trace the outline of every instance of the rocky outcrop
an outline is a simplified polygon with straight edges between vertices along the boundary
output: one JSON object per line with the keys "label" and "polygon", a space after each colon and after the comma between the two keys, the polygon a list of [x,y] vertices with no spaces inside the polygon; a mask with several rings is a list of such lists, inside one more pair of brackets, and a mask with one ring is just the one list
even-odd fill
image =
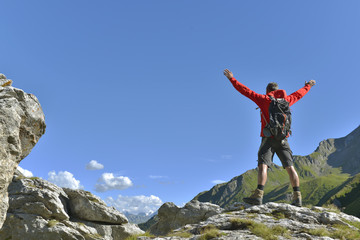
{"label": "rocky outcrop", "polygon": [[88,192],[81,190],[76,190],[61,188],[49,182],[39,178],[26,178],[17,170],[12,182],[9,186],[9,207],[5,223],[0,231],[0,239],[26,240],[65,240],[69,239],[93,240],[97,239],[114,240],[121,240],[130,236],[144,233],[134,224],[128,223],[126,217],[115,209],[107,206],[102,200]]}
{"label": "rocky outcrop", "polygon": [[99,222],[114,224],[118,224],[120,225],[128,222],[127,218],[121,213],[114,208],[109,207],[99,198],[95,196],[89,192],[81,190],[75,190],[66,188],[64,189],[69,198],[69,206],[68,206],[72,216],[86,221]]}
{"label": "rocky outcrop", "polygon": [[[8,206],[8,196],[7,189],[12,179],[14,172],[20,161],[26,157],[44,133],[46,128],[44,116],[42,109],[38,100],[34,95],[26,93],[22,90],[9,86],[7,87],[0,87],[0,170],[0,227],[1,227],[5,219]],[[4,75],[0,73],[0,79],[7,79]]]}
{"label": "rocky outcrop", "polygon": [[[252,206],[242,203],[235,203],[227,208],[222,213],[211,216],[207,220],[193,224],[188,224],[171,232],[168,236],[155,238],[158,240],[203,239],[209,239],[213,238],[226,240],[247,239],[325,239],[329,240],[334,239],[360,239],[360,219],[350,215],[345,214],[335,210],[319,207],[312,207],[311,209],[306,207],[297,207],[283,203],[276,203],[271,202],[258,206]],[[139,237],[136,239],[152,239],[149,237]],[[172,226],[173,222],[168,222],[168,227]],[[161,216],[159,216],[161,222]]]}
{"label": "rocky outcrop", "polygon": [[177,207],[174,203],[168,202],[164,204],[159,208],[158,213],[158,219],[160,220],[149,229],[150,233],[158,235],[165,235],[171,231],[187,224],[196,223],[205,220],[210,217],[214,215],[218,214],[222,212],[222,208],[217,205],[209,203],[203,203],[195,200],[188,203],[182,208]]}

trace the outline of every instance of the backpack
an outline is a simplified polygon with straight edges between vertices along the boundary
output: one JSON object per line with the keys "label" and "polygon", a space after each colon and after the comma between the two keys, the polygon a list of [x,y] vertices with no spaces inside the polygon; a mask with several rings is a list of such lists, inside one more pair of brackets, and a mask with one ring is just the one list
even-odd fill
{"label": "backpack", "polygon": [[263,114],[262,115],[267,125],[265,127],[263,131],[264,135],[267,137],[273,136],[274,138],[278,140],[282,140],[286,138],[290,133],[291,135],[291,113],[289,105],[289,102],[282,98],[277,98],[277,99],[271,96],[269,96],[271,100],[270,107],[269,105],[269,110],[270,122],[267,122]]}

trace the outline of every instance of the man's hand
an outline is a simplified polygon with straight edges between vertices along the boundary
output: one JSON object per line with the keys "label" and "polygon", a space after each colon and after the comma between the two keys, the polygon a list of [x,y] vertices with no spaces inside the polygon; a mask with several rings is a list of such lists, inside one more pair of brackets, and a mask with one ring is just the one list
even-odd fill
{"label": "man's hand", "polygon": [[230,70],[226,69],[224,71],[224,75],[229,79],[233,78],[233,74]]}
{"label": "man's hand", "polygon": [[305,85],[308,85],[313,86],[317,83],[316,82],[315,80],[311,80],[308,82],[305,81]]}

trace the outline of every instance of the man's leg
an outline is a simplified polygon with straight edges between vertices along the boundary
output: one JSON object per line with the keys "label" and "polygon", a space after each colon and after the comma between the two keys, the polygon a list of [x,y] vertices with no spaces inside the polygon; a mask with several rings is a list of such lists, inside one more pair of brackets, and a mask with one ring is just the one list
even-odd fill
{"label": "man's leg", "polygon": [[257,188],[251,196],[246,198],[243,198],[244,202],[254,205],[261,205],[264,193],[264,186],[267,180],[267,172],[268,166],[265,164],[259,164],[258,167],[258,184]]}
{"label": "man's leg", "polygon": [[249,197],[243,198],[244,202],[254,205],[261,205],[264,193],[264,186],[267,180],[267,173],[268,165],[271,164],[274,153],[272,150],[270,142],[272,140],[267,138],[262,138],[262,140],[258,153],[258,185],[256,189],[253,194]]}
{"label": "man's leg", "polygon": [[302,201],[300,189],[300,184],[298,175],[293,165],[293,161],[292,152],[289,145],[287,140],[286,139],[278,143],[276,148],[276,152],[278,156],[281,161],[284,168],[286,169],[289,176],[290,182],[292,186],[294,191],[293,195],[292,202],[291,204],[297,206],[302,206]]}
{"label": "man's leg", "polygon": [[[268,166],[265,164],[259,164],[258,166],[258,188],[260,188],[259,186],[265,186],[265,184],[267,180],[267,172]],[[262,188],[261,190],[263,190]]]}
{"label": "man's leg", "polygon": [[286,167],[286,169],[289,175],[291,185],[292,185],[294,192],[293,191],[293,196],[292,203],[290,204],[301,207],[302,205],[302,199],[300,189],[300,185],[299,178],[295,169],[293,166],[288,166],[290,167]]}
{"label": "man's leg", "polygon": [[291,182],[292,187],[299,187],[300,185],[299,178],[297,173],[294,167],[292,166],[291,166],[284,168],[287,170],[290,180],[290,184]]}

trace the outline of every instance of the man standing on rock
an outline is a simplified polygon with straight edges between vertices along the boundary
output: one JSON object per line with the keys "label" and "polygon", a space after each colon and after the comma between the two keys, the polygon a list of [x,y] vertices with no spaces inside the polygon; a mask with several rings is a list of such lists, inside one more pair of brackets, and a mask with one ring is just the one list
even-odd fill
{"label": "man standing on rock", "polygon": [[284,169],[286,169],[289,175],[290,181],[294,191],[292,201],[292,205],[298,206],[302,206],[302,200],[301,196],[299,178],[293,164],[292,152],[287,140],[288,135],[284,140],[278,140],[268,134],[264,133],[264,128],[270,121],[269,109],[272,99],[284,99],[290,106],[302,98],[315,84],[315,80],[310,80],[309,82],[305,82],[305,86],[290,95],[286,95],[285,90],[278,89],[277,83],[268,83],[266,90],[266,94],[259,94],[253,91],[235,79],[232,72],[225,68],[224,74],[241,94],[247,97],[257,104],[261,111],[261,133],[262,141],[258,153],[258,187],[251,196],[243,199],[247,203],[255,205],[261,205],[264,193],[264,188],[267,178],[267,169],[272,163],[274,154],[276,153],[280,160]]}

